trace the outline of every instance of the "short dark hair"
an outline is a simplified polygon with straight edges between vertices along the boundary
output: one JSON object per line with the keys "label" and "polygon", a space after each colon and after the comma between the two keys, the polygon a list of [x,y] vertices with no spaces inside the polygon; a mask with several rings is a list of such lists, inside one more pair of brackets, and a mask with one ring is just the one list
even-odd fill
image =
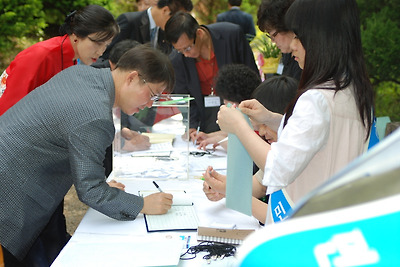
{"label": "short dark hair", "polygon": [[135,70],[140,73],[147,82],[154,83],[164,83],[166,86],[165,92],[172,92],[175,82],[174,70],[171,62],[167,55],[152,47],[148,45],[144,45],[140,44],[130,49],[122,55],[120,59],[117,64],[115,69],[120,69],[124,71],[130,71]]}
{"label": "short dark hair", "polygon": [[176,43],[182,34],[186,33],[189,39],[194,39],[196,35],[196,31],[200,28],[200,26],[194,17],[188,13],[184,12],[178,12],[172,16],[167,22],[165,26],[165,32],[166,40],[172,44]]}
{"label": "short dark hair", "polygon": [[265,107],[269,110],[276,113],[284,114],[287,106],[295,97],[297,92],[298,86],[298,81],[292,77],[281,75],[277,75],[268,78],[255,89],[251,97],[256,99]]}
{"label": "short dark hair", "polygon": [[258,9],[257,16],[257,20],[258,18],[257,24],[260,30],[264,32],[270,31],[270,30],[274,29],[278,32],[289,32],[285,24],[284,18],[287,11],[291,5],[295,0],[262,0],[262,1]]}
{"label": "short dark hair", "polygon": [[98,5],[89,5],[77,11],[71,12],[65,19],[64,24],[60,28],[60,34],[64,35],[65,34],[69,35],[74,34],[81,38],[85,38],[89,35],[95,33],[97,34],[95,41],[100,42],[106,41],[116,36],[119,32],[119,27],[112,14],[105,8]]}
{"label": "short dark hair", "polygon": [[219,96],[226,100],[239,103],[244,100],[250,99],[252,94],[255,89],[261,82],[260,75],[246,65],[242,64],[227,64],[222,67],[218,72],[216,79],[215,89],[218,96]]}
{"label": "short dark hair", "polygon": [[129,39],[127,39],[119,42],[114,45],[110,52],[109,59],[112,63],[116,64],[124,53],[130,49],[140,44],[138,41]]}
{"label": "short dark hair", "polygon": [[242,2],[242,0],[228,0],[228,3],[232,6],[240,6]]}
{"label": "short dark hair", "polygon": [[157,7],[160,8],[164,8],[162,7],[168,6],[171,12],[170,15],[173,15],[179,11],[183,10],[187,12],[188,12],[192,11],[193,7],[193,4],[191,0],[159,0],[157,3]]}

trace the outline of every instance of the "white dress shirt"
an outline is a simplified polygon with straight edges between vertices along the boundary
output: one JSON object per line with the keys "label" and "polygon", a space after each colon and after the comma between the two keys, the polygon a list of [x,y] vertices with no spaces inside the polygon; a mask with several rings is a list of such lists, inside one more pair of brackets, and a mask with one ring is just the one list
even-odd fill
{"label": "white dress shirt", "polygon": [[327,142],[329,135],[331,117],[327,101],[321,92],[317,90],[307,90],[298,100],[294,108],[292,116],[289,119],[287,125],[283,128],[284,116],[278,131],[278,141],[271,145],[271,149],[268,154],[264,171],[263,185],[267,186],[267,190],[266,194],[270,194],[278,190],[287,186],[295,180],[306,167],[314,156]]}

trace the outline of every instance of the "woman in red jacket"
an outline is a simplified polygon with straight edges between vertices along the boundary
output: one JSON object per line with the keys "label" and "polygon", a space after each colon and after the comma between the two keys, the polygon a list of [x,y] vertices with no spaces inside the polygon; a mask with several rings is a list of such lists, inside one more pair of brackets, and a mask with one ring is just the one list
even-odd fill
{"label": "woman in red jacket", "polygon": [[108,45],[119,31],[119,27],[115,21],[113,16],[109,11],[102,7],[97,5],[89,5],[78,11],[74,11],[66,17],[65,22],[60,29],[61,36],[55,37],[35,44],[19,53],[3,73],[0,78],[1,83],[0,94],[0,116],[31,91],[48,81],[52,77],[59,72],[75,64],[78,59],[84,64],[90,65],[98,59],[103,53]]}

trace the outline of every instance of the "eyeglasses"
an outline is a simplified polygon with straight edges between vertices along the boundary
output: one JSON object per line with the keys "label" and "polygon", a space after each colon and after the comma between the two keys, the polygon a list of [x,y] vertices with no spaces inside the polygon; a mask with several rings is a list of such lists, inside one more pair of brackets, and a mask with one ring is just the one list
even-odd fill
{"label": "eyeglasses", "polygon": [[190,52],[193,47],[194,47],[194,43],[185,48],[181,50],[177,50],[178,53],[183,54]]}
{"label": "eyeglasses", "polygon": [[150,99],[151,101],[155,101],[159,99],[161,94],[156,94],[149,85],[144,78],[142,78],[143,82],[147,85],[150,91],[151,95],[150,94]]}
{"label": "eyeglasses", "polygon": [[177,50],[178,53],[184,54],[190,52],[195,45],[196,37],[196,35],[194,35],[193,43],[185,48],[181,49],[182,50]]}
{"label": "eyeglasses", "polygon": [[280,31],[276,31],[272,34],[266,33],[266,36],[272,40],[273,41],[274,41],[276,37],[279,32]]}

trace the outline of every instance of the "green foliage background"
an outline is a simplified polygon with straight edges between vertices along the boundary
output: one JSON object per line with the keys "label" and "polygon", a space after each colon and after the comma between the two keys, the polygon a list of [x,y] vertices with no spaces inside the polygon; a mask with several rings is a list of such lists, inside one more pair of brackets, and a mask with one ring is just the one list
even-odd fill
{"label": "green foliage background", "polygon": [[368,71],[376,93],[376,116],[390,116],[392,121],[400,121],[400,26],[400,1],[396,0],[384,0],[380,1],[370,0],[357,0],[359,6],[362,25],[362,32],[363,48],[367,64]]}
{"label": "green foliage background", "polygon": [[[367,64],[368,71],[376,93],[376,110],[377,116],[390,116],[392,121],[400,121],[400,7],[400,0],[356,0],[359,6],[362,29],[363,48]],[[121,13],[136,10],[135,0],[37,0],[0,0],[0,72],[5,69],[18,52],[30,45],[58,34],[58,29],[69,12],[89,4],[97,4],[105,7],[116,17]],[[215,22],[217,14],[228,9],[227,0],[193,0],[194,7],[193,14],[201,24],[207,24]],[[244,0],[242,4],[241,9],[253,15],[254,21],[256,22],[256,13],[261,0]]]}
{"label": "green foliage background", "polygon": [[0,2],[0,52],[5,53],[11,49],[19,39],[17,38],[22,38],[28,35],[39,37],[43,35],[43,30],[47,25],[45,19],[45,14],[43,10],[43,5],[41,0],[10,1],[2,0]]}

